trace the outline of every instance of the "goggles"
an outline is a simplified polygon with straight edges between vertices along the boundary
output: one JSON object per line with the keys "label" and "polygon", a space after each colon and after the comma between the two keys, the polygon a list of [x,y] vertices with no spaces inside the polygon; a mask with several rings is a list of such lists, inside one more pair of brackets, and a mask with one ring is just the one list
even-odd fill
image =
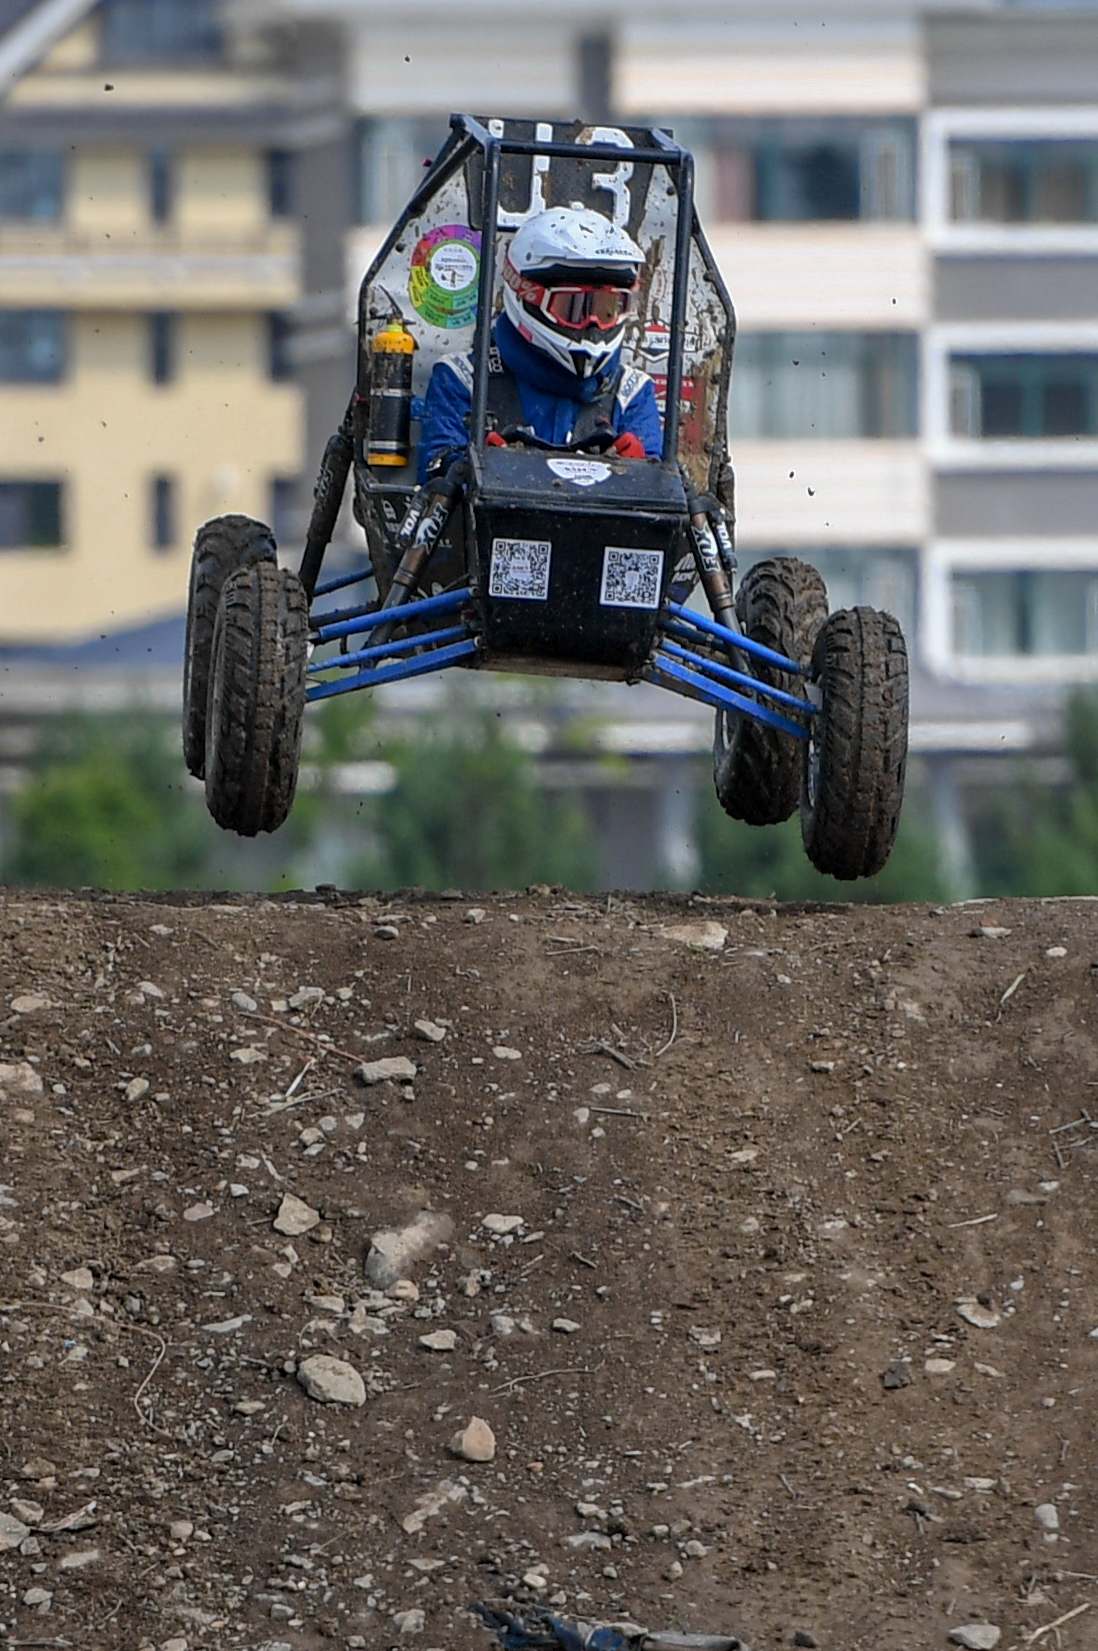
{"label": "goggles", "polygon": [[573,330],[583,330],[592,325],[601,330],[610,330],[620,325],[629,311],[631,294],[628,290],[605,286],[588,286],[564,287],[541,288],[542,296],[537,305],[546,316],[558,325]]}

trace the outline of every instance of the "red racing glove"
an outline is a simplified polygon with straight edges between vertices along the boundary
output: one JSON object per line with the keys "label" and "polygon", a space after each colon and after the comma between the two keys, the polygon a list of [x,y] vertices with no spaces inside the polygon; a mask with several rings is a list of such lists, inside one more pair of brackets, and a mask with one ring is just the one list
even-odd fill
{"label": "red racing glove", "polygon": [[613,444],[613,451],[621,457],[631,459],[642,458],[646,456],[643,444],[637,436],[631,432],[623,432]]}
{"label": "red racing glove", "polygon": [[493,430],[488,433],[485,439],[485,445],[491,447],[506,447],[508,444],[498,432]]}

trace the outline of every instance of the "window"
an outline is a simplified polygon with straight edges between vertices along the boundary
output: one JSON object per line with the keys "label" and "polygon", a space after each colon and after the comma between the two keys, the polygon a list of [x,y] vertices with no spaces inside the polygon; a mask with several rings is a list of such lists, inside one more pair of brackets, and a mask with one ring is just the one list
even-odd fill
{"label": "window", "polygon": [[981,140],[955,140],[950,146],[950,214],[953,221],[1019,224],[1077,224],[1098,222],[1098,139],[1026,139],[999,141]]}
{"label": "window", "polygon": [[151,542],[154,548],[161,550],[173,548],[177,542],[176,503],[174,478],[163,474],[152,477],[151,494]]}
{"label": "window", "polygon": [[907,120],[877,121],[850,119],[803,120],[791,119],[744,120],[723,117],[669,122],[678,139],[695,153],[698,175],[698,204],[702,218],[717,221],[911,220],[914,215],[914,124]]}
{"label": "window", "polygon": [[1076,656],[1098,654],[1098,571],[1014,570],[954,573],[953,581],[953,649],[961,657]]}
{"label": "window", "polygon": [[284,217],[293,213],[295,158],[292,152],[284,149],[271,149],[267,154],[268,208],[272,217]]}
{"label": "window", "polygon": [[176,374],[177,348],[177,316],[171,312],[155,312],[149,315],[149,362],[150,376],[155,384],[164,384],[171,382]]}
{"label": "window", "polygon": [[304,527],[299,525],[297,519],[299,504],[299,485],[297,477],[277,477],[272,479],[270,486],[270,524],[277,544],[287,545],[304,538]]}
{"label": "window", "polygon": [[222,37],[218,19],[218,0],[102,0],[102,52],[104,60],[110,62],[142,62],[171,60],[198,61],[214,59],[221,55]]}
{"label": "window", "polygon": [[166,223],[172,215],[174,175],[173,157],[167,149],[155,148],[149,152],[148,165],[149,207],[150,216],[155,223]]}
{"label": "window", "polygon": [[51,310],[0,310],[0,383],[56,383],[62,378],[65,364],[66,318],[64,312]]}
{"label": "window", "polygon": [[970,437],[1039,439],[1098,436],[1098,354],[1048,354],[956,355],[950,362],[950,417],[953,434]]}
{"label": "window", "polygon": [[290,317],[277,311],[268,316],[269,371],[271,379],[277,382],[290,380],[294,375],[291,347],[293,327]]}
{"label": "window", "polygon": [[448,119],[444,116],[430,117],[371,118],[360,121],[358,128],[357,159],[357,214],[360,224],[391,223],[401,212],[423,177],[425,161],[433,160],[448,135]]}
{"label": "window", "polygon": [[0,149],[0,221],[9,220],[50,221],[60,217],[63,201],[63,158],[59,151],[31,149]]}
{"label": "window", "polygon": [[0,550],[13,550],[56,547],[62,545],[61,508],[62,485],[60,481],[26,480],[0,480]]}
{"label": "window", "polygon": [[730,427],[734,437],[756,439],[823,438],[832,439],[909,437],[916,433],[916,337],[911,333],[820,332],[778,332],[741,335],[736,342],[732,376]]}

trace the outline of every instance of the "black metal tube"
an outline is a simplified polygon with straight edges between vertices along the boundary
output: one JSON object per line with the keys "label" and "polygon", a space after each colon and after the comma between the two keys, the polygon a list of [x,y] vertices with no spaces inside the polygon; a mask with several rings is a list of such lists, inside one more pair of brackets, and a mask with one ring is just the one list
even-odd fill
{"label": "black metal tube", "polygon": [[473,386],[470,411],[469,437],[470,447],[479,447],[484,441],[487,412],[489,363],[496,254],[496,242],[501,162],[501,141],[486,135],[485,168],[482,223],[481,268],[476,322],[473,346]]}
{"label": "black metal tube", "polygon": [[312,602],[323,559],[338,517],[353,456],[353,441],[352,424],[354,401],[353,397],[338,431],[329,438],[325,448],[314,489],[314,502],[299,573],[308,601]]}
{"label": "black metal tube", "polygon": [[680,171],[677,183],[678,200],[676,224],[673,292],[671,313],[662,464],[666,466],[677,465],[681,397],[693,214],[694,163],[692,155],[685,151],[681,153]]}

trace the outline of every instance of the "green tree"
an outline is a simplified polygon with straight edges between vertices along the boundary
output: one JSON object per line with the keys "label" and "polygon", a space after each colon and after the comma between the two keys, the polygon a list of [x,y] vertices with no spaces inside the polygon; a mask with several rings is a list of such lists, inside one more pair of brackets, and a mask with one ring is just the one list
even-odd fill
{"label": "green tree", "polygon": [[847,883],[819,874],[805,856],[798,818],[773,827],[752,827],[726,817],[708,786],[704,788],[699,802],[698,839],[701,864],[699,887],[706,892],[796,900],[852,901],[866,903],[896,903],[910,901],[936,901],[951,898],[941,867],[937,837],[928,806],[917,786],[910,786],[894,851],[882,872],[875,878]]}
{"label": "green tree", "polygon": [[200,798],[187,784],[174,723],[170,733],[163,719],[145,714],[106,717],[78,715],[55,719],[48,726],[28,780],[8,808],[8,830],[13,839],[2,866],[5,881],[34,886],[86,886],[161,889],[201,885],[208,875],[214,827],[206,818]]}
{"label": "green tree", "polygon": [[984,808],[974,840],[980,893],[1037,896],[1098,894],[1098,691],[1081,688],[1067,698],[1063,718],[1064,752],[1072,770],[1072,781],[1062,789],[1040,784],[1031,771],[1022,770],[1017,783],[1007,795]]}
{"label": "green tree", "polygon": [[538,786],[531,757],[502,731],[495,714],[469,709],[460,727],[450,723],[385,747],[382,754],[396,768],[396,787],[377,799],[373,819],[377,846],[356,868],[355,881],[367,886],[486,889],[515,888],[534,882],[563,883],[576,888],[591,887],[596,865],[595,845],[579,807],[567,799],[550,797]]}

